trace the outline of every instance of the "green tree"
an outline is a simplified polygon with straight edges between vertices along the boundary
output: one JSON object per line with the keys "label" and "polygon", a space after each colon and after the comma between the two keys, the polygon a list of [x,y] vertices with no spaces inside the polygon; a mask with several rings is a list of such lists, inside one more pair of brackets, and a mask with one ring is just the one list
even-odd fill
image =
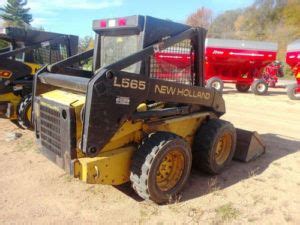
{"label": "green tree", "polygon": [[237,10],[232,10],[226,11],[222,14],[218,15],[213,21],[210,27],[209,26],[208,35],[209,37],[218,38],[236,38],[236,35],[235,22],[237,19],[243,12],[243,11],[239,9]]}
{"label": "green tree", "polygon": [[7,0],[7,4],[4,7],[0,8],[0,18],[2,18],[7,26],[25,27],[29,26],[32,21],[32,16],[29,12],[31,8],[26,8],[27,2],[27,0]]}

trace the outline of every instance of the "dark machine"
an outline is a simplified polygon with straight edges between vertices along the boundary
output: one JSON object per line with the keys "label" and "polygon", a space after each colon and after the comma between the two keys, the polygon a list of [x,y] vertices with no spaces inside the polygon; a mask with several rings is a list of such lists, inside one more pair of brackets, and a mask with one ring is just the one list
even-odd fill
{"label": "dark machine", "polygon": [[78,37],[76,36],[33,30],[28,30],[12,27],[0,28],[0,39],[5,41],[8,43],[8,47],[0,50],[0,115],[4,116],[12,120],[18,120],[19,125],[24,128],[28,128],[31,127],[31,99],[33,76],[43,65],[54,63],[62,60],[76,54],[78,50]]}

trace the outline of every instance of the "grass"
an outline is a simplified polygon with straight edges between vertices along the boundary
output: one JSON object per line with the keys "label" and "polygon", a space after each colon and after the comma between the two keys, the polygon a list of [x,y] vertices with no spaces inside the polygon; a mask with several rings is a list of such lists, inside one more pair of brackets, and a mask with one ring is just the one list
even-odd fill
{"label": "grass", "polygon": [[240,214],[239,210],[235,208],[234,208],[232,203],[228,203],[226,204],[221,206],[215,210],[217,217],[221,218],[223,222],[224,221],[230,221],[236,219]]}

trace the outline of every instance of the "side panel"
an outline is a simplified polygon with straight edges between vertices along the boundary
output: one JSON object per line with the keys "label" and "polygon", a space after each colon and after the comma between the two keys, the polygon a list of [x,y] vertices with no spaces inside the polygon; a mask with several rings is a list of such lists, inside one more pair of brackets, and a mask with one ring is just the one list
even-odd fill
{"label": "side panel", "polygon": [[36,125],[39,132],[37,135],[38,141],[41,147],[41,152],[49,159],[70,173],[71,169],[70,164],[71,160],[76,159],[76,142],[75,113],[74,109],[66,105],[60,104],[56,102],[51,101],[44,98],[37,99],[39,106],[37,110],[35,115],[38,119],[38,123]]}
{"label": "side panel", "polygon": [[220,115],[225,113],[225,106],[224,101],[219,93],[212,89],[208,89],[204,88],[148,78],[144,76],[122,72],[111,72],[107,73],[104,72],[93,86],[93,90],[88,90],[88,94],[86,106],[85,119],[82,150],[90,156],[95,156],[116,133],[123,121],[130,120],[138,105],[147,101],[158,101],[200,105],[210,108],[212,111],[216,110]]}

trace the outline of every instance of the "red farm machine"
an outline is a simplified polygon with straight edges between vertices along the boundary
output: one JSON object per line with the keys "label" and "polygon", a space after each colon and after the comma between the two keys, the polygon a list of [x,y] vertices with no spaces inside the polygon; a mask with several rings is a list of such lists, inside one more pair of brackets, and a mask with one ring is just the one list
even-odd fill
{"label": "red farm machine", "polygon": [[269,42],[236,40],[216,39],[210,38],[206,40],[206,79],[208,87],[213,87],[220,91],[223,89],[224,83],[236,83],[236,89],[241,92],[247,92],[251,88],[255,95],[263,95],[267,93],[269,87],[275,87],[279,77],[283,77],[282,67],[280,62],[276,61],[277,51],[278,47],[276,43]]}
{"label": "red farm machine", "polygon": [[287,93],[290,99],[295,100],[300,100],[300,39],[288,45],[287,49],[286,62],[292,69],[294,73],[297,83],[292,84],[287,86]]}
{"label": "red farm machine", "polygon": [[[251,88],[254,93],[258,95],[262,95],[267,93],[269,87],[274,87],[278,81],[278,77],[283,77],[282,67],[281,63],[276,61],[277,51],[277,44],[268,42],[246,41],[235,40],[217,39],[208,38],[210,39],[206,39],[206,47],[205,74],[206,86],[212,88],[222,91],[225,83],[235,83],[238,91],[243,92],[247,92]],[[156,52],[155,57],[158,62],[157,75],[162,78],[170,78],[170,73],[172,72],[173,79],[185,79],[191,70],[190,66],[190,61],[194,59],[194,56],[189,54],[189,49],[180,48],[175,51],[168,49],[160,52]]]}

